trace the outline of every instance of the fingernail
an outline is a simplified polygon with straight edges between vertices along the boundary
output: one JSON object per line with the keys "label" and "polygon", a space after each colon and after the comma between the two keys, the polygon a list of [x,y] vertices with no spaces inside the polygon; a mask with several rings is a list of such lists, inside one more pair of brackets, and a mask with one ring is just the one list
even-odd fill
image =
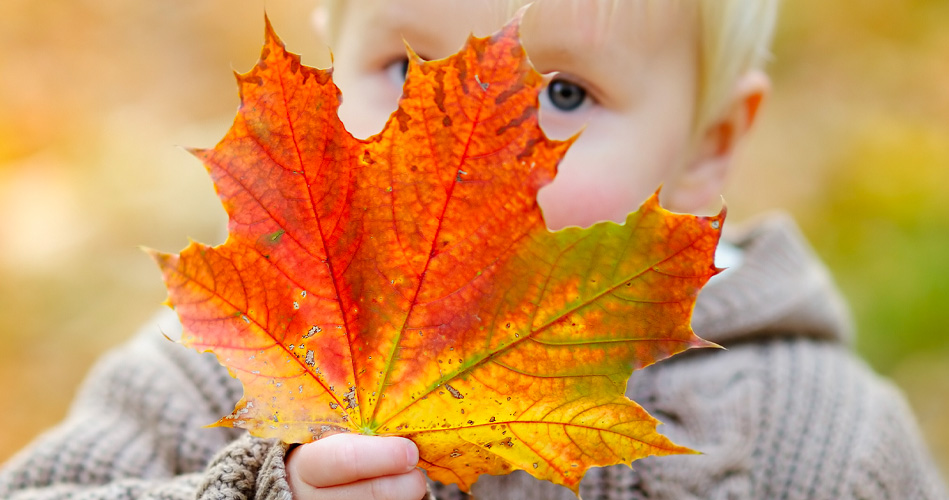
{"label": "fingernail", "polygon": [[419,452],[416,444],[410,440],[406,440],[408,441],[405,448],[407,461],[407,470],[411,470],[415,468],[418,463],[419,459]]}

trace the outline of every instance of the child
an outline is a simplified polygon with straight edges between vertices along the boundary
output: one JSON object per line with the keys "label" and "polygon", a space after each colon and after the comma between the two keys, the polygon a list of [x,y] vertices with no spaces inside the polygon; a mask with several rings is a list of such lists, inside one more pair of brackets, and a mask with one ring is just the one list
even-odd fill
{"label": "child", "polygon": [[[635,471],[622,466],[590,470],[580,487],[584,498],[863,498],[934,499],[946,497],[902,397],[851,354],[848,316],[828,276],[787,219],[769,219],[730,237],[728,271],[707,286],[700,296],[692,322],[698,334],[729,349],[686,353],[635,373],[627,394],[666,424],[659,429],[676,442],[702,451],[704,455],[650,458],[635,462]],[[538,195],[551,229],[608,219],[621,220],[661,183],[664,205],[676,211],[701,211],[716,203],[735,147],[752,122],[769,82],[760,69],[777,7],[772,0],[541,0],[529,9],[521,30],[534,66],[553,75],[542,96],[541,123],[551,137],[562,138],[585,129],[559,168],[558,178]],[[157,329],[150,329],[98,363],[65,421],[16,457],[0,472],[0,498],[105,498],[418,499],[428,494],[440,499],[463,498],[454,487],[430,484],[415,467],[418,451],[408,440],[341,434],[296,447],[250,437],[237,430],[200,427],[230,412],[242,389],[210,355],[201,356],[164,340]],[[377,132],[398,100],[405,67],[403,36],[422,57],[437,58],[456,51],[469,31],[484,35],[497,29],[523,1],[370,0],[328,3],[322,25],[338,61],[334,77],[346,96],[341,118],[357,137]],[[473,491],[481,499],[574,498],[570,491],[517,473],[480,479]],[[166,313],[158,320],[162,333],[175,335],[174,314]]]}

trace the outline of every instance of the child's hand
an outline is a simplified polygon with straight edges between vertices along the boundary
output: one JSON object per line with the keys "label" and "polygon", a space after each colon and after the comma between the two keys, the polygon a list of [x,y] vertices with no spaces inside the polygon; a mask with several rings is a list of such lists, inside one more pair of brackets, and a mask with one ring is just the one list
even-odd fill
{"label": "child's hand", "polygon": [[395,437],[380,437],[343,433],[334,435],[294,448],[286,458],[287,479],[295,500],[419,500],[426,495],[426,483],[423,475],[416,467],[419,458],[417,446],[411,440]]}

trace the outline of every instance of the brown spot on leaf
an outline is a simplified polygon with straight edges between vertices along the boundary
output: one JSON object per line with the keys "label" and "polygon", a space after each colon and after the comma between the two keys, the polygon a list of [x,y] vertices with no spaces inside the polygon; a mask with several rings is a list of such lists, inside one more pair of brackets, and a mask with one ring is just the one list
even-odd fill
{"label": "brown spot on leaf", "polygon": [[[521,115],[502,126],[497,129],[496,134],[501,135],[507,131],[513,129],[517,129],[527,120],[533,118],[536,114],[536,109],[532,107],[526,107]],[[518,159],[520,159],[519,155]]]}
{"label": "brown spot on leaf", "polygon": [[464,395],[459,391],[448,384],[444,384],[445,387],[449,392],[453,398],[458,399],[464,399]]}

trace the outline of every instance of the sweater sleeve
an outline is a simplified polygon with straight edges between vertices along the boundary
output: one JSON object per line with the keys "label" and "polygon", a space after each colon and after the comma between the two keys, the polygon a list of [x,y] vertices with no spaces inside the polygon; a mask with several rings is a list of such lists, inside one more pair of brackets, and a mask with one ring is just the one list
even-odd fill
{"label": "sweater sleeve", "polygon": [[[649,367],[633,375],[628,394],[664,423],[658,430],[676,442],[703,452],[699,455],[649,457],[633,463],[633,468],[618,466],[589,469],[580,486],[581,497],[614,500],[724,500],[728,499],[837,500],[942,500],[949,497],[921,439],[915,421],[900,393],[889,383],[874,374],[843,345],[805,338],[775,338],[765,341],[730,345],[727,351],[692,352]],[[519,500],[569,500],[577,498],[568,489],[536,480],[521,471],[505,476],[482,476],[474,486],[475,498]],[[439,500],[463,500],[467,497],[453,486],[434,485]]]}
{"label": "sweater sleeve", "polygon": [[64,421],[35,440],[0,469],[0,497],[17,500],[50,499],[125,499],[234,498],[291,499],[283,463],[285,445],[252,437],[232,429],[203,427],[231,411],[242,390],[210,354],[200,355],[164,339],[160,331],[176,325],[165,316],[159,328],[148,328],[128,343],[104,356],[91,371]]}
{"label": "sweater sleeve", "polygon": [[659,429],[675,441],[703,452],[698,456],[651,457],[633,465],[638,470],[635,482],[645,498],[705,499],[745,498],[894,500],[899,499],[940,500],[947,498],[945,487],[923,442],[913,415],[901,394],[889,382],[876,375],[845,346],[813,339],[776,337],[767,341],[735,344],[720,352],[697,352],[634,376],[631,391],[654,416],[667,423]]}

